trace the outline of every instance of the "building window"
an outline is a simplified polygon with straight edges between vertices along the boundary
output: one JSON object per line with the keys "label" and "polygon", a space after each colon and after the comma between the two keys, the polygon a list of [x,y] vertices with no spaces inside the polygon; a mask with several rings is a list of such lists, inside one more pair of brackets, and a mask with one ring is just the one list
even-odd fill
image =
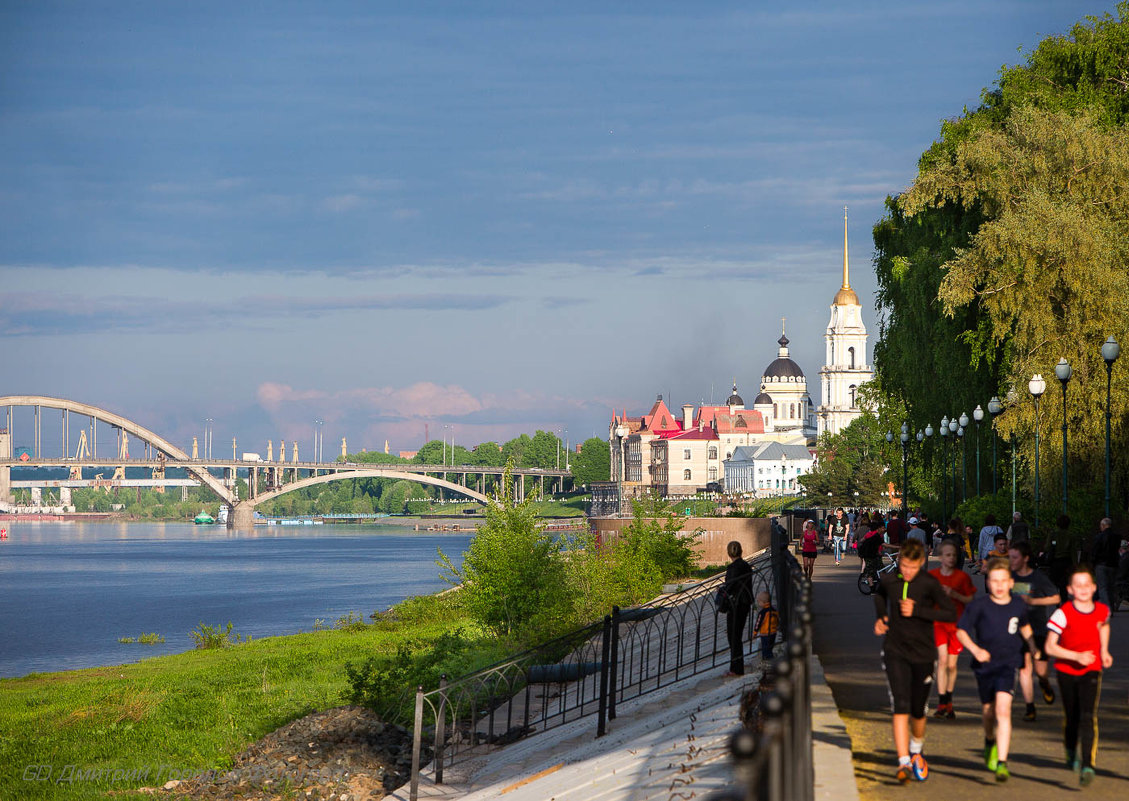
{"label": "building window", "polygon": [[691,470],[686,468],[683,472],[683,476],[685,481],[687,481],[691,480]]}
{"label": "building window", "polygon": [[718,450],[716,446],[710,446],[708,452],[708,458],[711,460],[716,460],[718,457]]}
{"label": "building window", "polygon": [[691,455],[691,450],[689,449],[684,449],[684,460],[689,460],[692,458]]}
{"label": "building window", "polygon": [[796,416],[796,404],[790,404],[789,409],[789,417],[793,420]]}
{"label": "building window", "polygon": [[775,418],[779,418],[778,404],[774,403],[773,406],[773,417]]}
{"label": "building window", "polygon": [[849,365],[850,369],[855,369],[856,365],[855,360],[855,349],[852,347],[848,348],[849,361]]}
{"label": "building window", "polygon": [[709,479],[711,482],[717,480],[717,468],[711,467],[709,470]]}
{"label": "building window", "polygon": [[856,385],[850,385],[849,392],[850,408],[856,408],[856,392],[857,388]]}

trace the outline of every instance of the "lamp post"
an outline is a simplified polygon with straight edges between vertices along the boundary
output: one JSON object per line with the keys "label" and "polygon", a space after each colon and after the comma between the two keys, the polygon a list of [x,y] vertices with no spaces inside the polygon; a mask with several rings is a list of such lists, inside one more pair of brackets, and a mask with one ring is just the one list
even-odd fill
{"label": "lamp post", "polygon": [[953,438],[952,440],[951,479],[953,508],[954,514],[957,506],[956,462],[957,452],[957,432],[960,427],[957,417],[955,416],[949,420],[949,431]]}
{"label": "lamp post", "polygon": [[[902,505],[903,519],[906,519],[908,488],[908,444],[910,437],[907,423],[903,423],[900,428],[899,439],[902,450],[903,472],[902,499]],[[888,431],[885,436],[888,443],[893,443],[894,439],[894,434]],[[890,505],[892,508],[892,500]]]}
{"label": "lamp post", "polygon": [[997,482],[997,469],[998,465],[997,456],[997,439],[998,439],[994,425],[994,419],[1002,410],[1002,404],[997,396],[993,396],[988,405],[988,411],[991,416],[992,436],[992,450],[993,456],[992,460],[993,478],[993,496],[997,493],[998,489]]}
{"label": "lamp post", "polygon": [[1064,356],[1056,365],[1055,373],[1061,384],[1062,390],[1062,439],[1063,443],[1062,466],[1062,514],[1067,515],[1068,489],[1067,433],[1067,410],[1066,406],[1067,394],[1067,385],[1072,375],[1072,369]]}
{"label": "lamp post", "polygon": [[942,438],[942,445],[941,449],[942,461],[942,503],[943,517],[947,523],[948,515],[948,483],[947,468],[948,456],[945,444],[949,433],[948,417],[944,416],[940,424],[939,433]]}
{"label": "lamp post", "polygon": [[967,452],[966,441],[963,440],[964,433],[967,428],[969,421],[968,415],[962,412],[959,419],[959,427],[958,436],[961,437],[961,482],[962,502],[967,501]]}
{"label": "lamp post", "polygon": [[1107,392],[1105,442],[1105,517],[1110,517],[1110,443],[1111,421],[1111,388],[1112,368],[1120,353],[1120,347],[1111,334],[1102,346],[1101,353],[1107,368]]}
{"label": "lamp post", "polygon": [[619,448],[617,449],[618,461],[618,468],[616,472],[617,484],[617,503],[616,516],[622,515],[623,499],[623,484],[625,480],[625,454],[624,445],[628,430],[627,426],[619,425],[615,431],[616,435],[619,440]]}
{"label": "lamp post", "polygon": [[975,496],[980,496],[980,462],[979,439],[979,430],[980,424],[984,417],[984,411],[979,404],[973,411],[973,417],[976,424],[975,428],[976,472]]}
{"label": "lamp post", "polygon": [[1033,398],[1035,413],[1035,486],[1034,520],[1036,532],[1039,527],[1040,491],[1039,460],[1039,446],[1040,442],[1039,429],[1039,399],[1045,390],[1046,384],[1041,374],[1034,374],[1030,380],[1028,386],[1029,391]]}

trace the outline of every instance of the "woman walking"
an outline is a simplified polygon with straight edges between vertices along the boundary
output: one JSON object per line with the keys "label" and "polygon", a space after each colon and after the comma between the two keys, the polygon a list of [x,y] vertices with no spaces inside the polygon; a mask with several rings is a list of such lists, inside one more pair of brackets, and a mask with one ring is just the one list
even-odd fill
{"label": "woman walking", "polygon": [[729,670],[725,677],[739,676],[744,674],[744,632],[753,601],[752,588],[752,569],[742,557],[742,545],[736,540],[728,542],[727,553],[732,562],[727,566],[725,580],[725,590],[729,600],[729,611],[726,615],[727,638],[731,653]]}
{"label": "woman walking", "polygon": [[804,576],[810,581],[814,571],[814,565],[818,552],[818,533],[814,521],[806,520],[803,525],[801,540],[801,550]]}

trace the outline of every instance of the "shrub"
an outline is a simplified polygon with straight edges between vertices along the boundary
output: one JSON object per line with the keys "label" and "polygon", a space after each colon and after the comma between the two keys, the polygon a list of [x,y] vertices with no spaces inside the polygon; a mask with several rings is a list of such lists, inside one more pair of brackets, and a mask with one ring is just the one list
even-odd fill
{"label": "shrub", "polygon": [[227,647],[252,640],[249,636],[244,638],[233,632],[233,625],[229,620],[225,630],[218,626],[214,627],[201,622],[190,634],[195,644],[195,649],[217,649]]}

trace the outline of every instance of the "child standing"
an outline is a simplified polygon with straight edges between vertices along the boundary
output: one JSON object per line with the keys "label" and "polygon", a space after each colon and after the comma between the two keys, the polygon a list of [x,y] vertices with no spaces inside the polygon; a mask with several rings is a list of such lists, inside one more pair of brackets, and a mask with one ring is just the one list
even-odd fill
{"label": "child standing", "polygon": [[985,737],[984,757],[987,768],[995,773],[997,782],[1006,781],[1010,776],[1007,764],[1010,743],[1012,695],[1018,669],[1023,663],[1024,643],[1036,659],[1041,658],[1035,645],[1025,603],[1011,592],[1014,583],[1007,559],[988,559],[986,581],[988,594],[970,601],[958,623],[957,637],[973,657],[972,665],[980,696]]}
{"label": "child standing", "polygon": [[756,636],[759,640],[762,660],[771,660],[779,626],[779,614],[772,605],[769,593],[763,591],[758,593],[756,598],[759,610],[755,625]]}
{"label": "child standing", "polygon": [[1087,786],[1093,781],[1097,741],[1096,712],[1100,692],[1102,669],[1111,667],[1113,663],[1109,650],[1109,607],[1093,600],[1096,584],[1088,566],[1075,567],[1069,579],[1068,590],[1073,599],[1054,612],[1048,621],[1046,648],[1049,655],[1056,657],[1055,665],[1064,709],[1064,739],[1067,765],[1080,773],[1080,785]]}
{"label": "child standing", "polygon": [[[937,681],[938,705],[933,717],[955,719],[952,697],[955,684],[958,659],[964,648],[956,634],[957,626],[955,622],[934,622],[934,640],[937,650]],[[941,583],[943,591],[954,603],[958,619],[977,590],[966,572],[957,568],[958,556],[958,544],[951,540],[946,540],[941,545],[940,553],[941,567],[928,571]]]}

